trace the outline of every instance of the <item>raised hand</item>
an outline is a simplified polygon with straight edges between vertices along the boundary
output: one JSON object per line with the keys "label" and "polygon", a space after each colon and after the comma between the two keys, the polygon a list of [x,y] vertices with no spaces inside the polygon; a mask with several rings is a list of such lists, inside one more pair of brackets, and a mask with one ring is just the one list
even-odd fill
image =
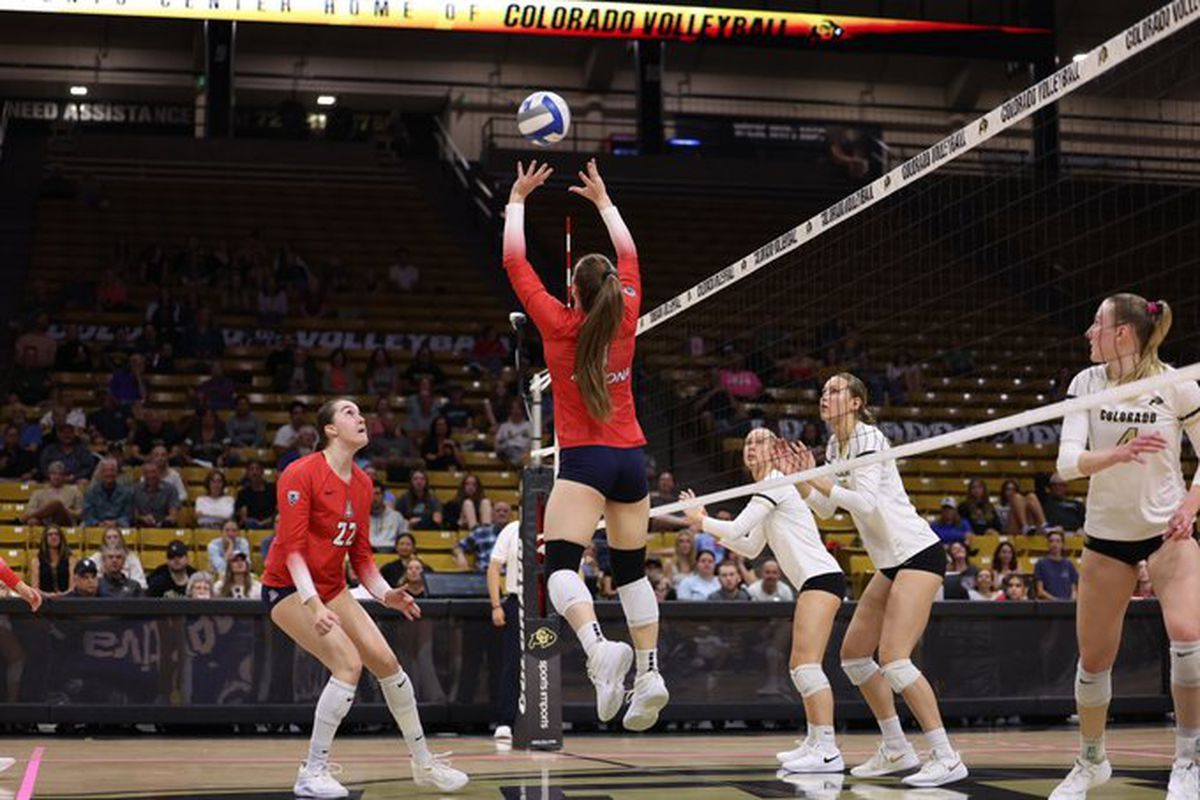
{"label": "raised hand", "polygon": [[517,176],[510,192],[509,203],[523,203],[526,197],[537,188],[545,183],[553,173],[553,168],[548,164],[544,163],[539,165],[536,159],[530,162],[527,169],[518,160],[517,167]]}
{"label": "raised hand", "polygon": [[578,172],[579,178],[583,185],[569,187],[569,191],[593,202],[600,211],[613,205],[607,193],[606,187],[597,167],[595,158],[588,160],[585,171]]}
{"label": "raised hand", "polygon": [[[683,512],[688,522],[693,526],[699,529],[702,525],[703,520],[707,513],[704,506],[695,507],[686,509]],[[683,490],[680,494],[680,500],[685,502],[695,499],[696,496],[693,490]]]}

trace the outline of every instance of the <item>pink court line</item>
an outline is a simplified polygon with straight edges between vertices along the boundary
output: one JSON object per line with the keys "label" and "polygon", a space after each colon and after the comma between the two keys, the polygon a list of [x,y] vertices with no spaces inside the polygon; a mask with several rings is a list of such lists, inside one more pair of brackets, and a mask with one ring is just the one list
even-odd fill
{"label": "pink court line", "polygon": [[26,768],[21,785],[16,796],[16,800],[29,800],[32,798],[45,748],[43,747],[36,747],[33,751]]}

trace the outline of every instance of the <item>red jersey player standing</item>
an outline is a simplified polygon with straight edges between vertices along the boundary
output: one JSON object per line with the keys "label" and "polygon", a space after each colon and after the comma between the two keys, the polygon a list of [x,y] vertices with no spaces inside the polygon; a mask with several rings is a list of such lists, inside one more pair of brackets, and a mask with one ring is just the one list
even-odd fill
{"label": "red jersey player standing", "polygon": [[[42,602],[42,596],[38,591],[27,584],[0,558],[0,582],[28,603],[33,611],[37,612]],[[0,772],[6,770],[15,763],[13,758],[0,756]]]}
{"label": "red jersey player standing", "polygon": [[363,666],[377,677],[383,696],[411,752],[413,777],[417,784],[451,792],[465,786],[469,778],[429,751],[418,714],[412,683],[373,620],[350,593],[345,582],[344,562],[347,554],[363,585],[378,601],[401,612],[410,620],[420,616],[420,608],[404,589],[392,589],[381,576],[373,560],[369,537],[369,520],[373,489],[371,479],[353,463],[354,454],[368,443],[366,423],[356,403],[344,398],[326,402],[318,411],[319,450],[292,463],[279,478],[277,489],[279,516],[277,534],[267,558],[262,592],[273,622],[332,673],[317,703],[308,759],[300,768],[294,791],[298,797],[345,798],[349,792],[329,774],[328,756],[336,730],[351,706]]}
{"label": "red jersey player standing", "polygon": [[633,239],[609,196],[593,158],[570,191],[593,202],[605,224],[617,254],[617,267],[603,254],[586,254],[575,263],[570,290],[576,302],[570,308],[551,296],[527,260],[524,236],[524,200],[553,173],[548,165],[519,166],[506,211],[503,262],[516,293],[541,334],[555,397],[555,422],[559,445],[558,473],[545,513],[547,591],[554,608],[567,619],[586,651],[588,676],[596,687],[598,718],[608,722],[620,710],[625,694],[625,679],[635,655],[627,643],[606,640],[596,619],[591,596],[578,573],[581,557],[602,516],[606,521],[613,575],[636,651],[636,675],[623,727],[637,732],[652,727],[669,696],[657,664],[658,603],[644,569],[650,503],[643,450],[645,439],[637,419],[632,390],[632,367],[641,295],[639,264]]}

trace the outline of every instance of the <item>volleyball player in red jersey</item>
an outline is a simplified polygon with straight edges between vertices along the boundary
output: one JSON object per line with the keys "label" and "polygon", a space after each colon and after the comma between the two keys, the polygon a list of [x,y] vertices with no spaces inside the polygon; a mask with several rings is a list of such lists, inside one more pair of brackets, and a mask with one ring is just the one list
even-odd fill
{"label": "volleyball player in red jersey", "polygon": [[329,670],[332,675],[317,703],[308,759],[300,768],[294,791],[297,796],[327,798],[347,797],[348,792],[331,774],[328,757],[336,730],[351,706],[363,666],[377,677],[381,692],[410,750],[414,782],[449,792],[464,787],[468,777],[428,750],[418,713],[412,684],[374,621],[346,588],[344,564],[347,554],[363,586],[381,603],[399,611],[410,620],[420,616],[420,609],[406,591],[389,587],[374,563],[369,538],[369,522],[373,485],[366,473],[354,464],[354,454],[368,443],[366,423],[355,402],[342,398],[326,402],[318,411],[317,420],[320,443],[317,451],[294,462],[281,474],[277,486],[279,517],[276,536],[267,558],[262,593],[274,623]]}
{"label": "volleyball player in red jersey", "polygon": [[[0,557],[0,582],[29,604],[32,610],[36,612],[41,607],[42,597],[39,591],[29,586]],[[0,772],[6,770],[14,764],[15,760],[9,757],[0,756]]]}
{"label": "volleyball player in red jersey", "polygon": [[587,672],[596,688],[598,717],[607,722],[619,712],[625,695],[625,678],[636,653],[626,643],[606,640],[597,621],[590,594],[578,573],[581,558],[602,516],[606,523],[613,575],[636,652],[637,669],[629,708],[622,721],[626,729],[640,731],[652,727],[670,697],[657,665],[658,603],[644,571],[649,502],[643,450],[645,439],[636,416],[631,379],[641,288],[636,246],[608,193],[593,158],[579,175],[582,184],[569,190],[591,201],[601,214],[617,254],[617,267],[603,254],[586,254],[575,263],[570,291],[575,301],[571,308],[551,296],[527,260],[524,235],[524,200],[553,173],[548,165],[519,166],[506,211],[503,264],[521,302],[541,334],[554,393],[556,430],[559,445],[557,478],[548,501],[544,523],[548,595],[554,607],[571,624],[587,654]]}

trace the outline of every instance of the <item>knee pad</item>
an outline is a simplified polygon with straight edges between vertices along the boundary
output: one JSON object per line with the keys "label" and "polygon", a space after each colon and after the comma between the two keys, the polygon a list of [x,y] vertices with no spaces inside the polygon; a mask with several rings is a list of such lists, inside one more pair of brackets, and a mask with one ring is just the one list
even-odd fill
{"label": "knee pad", "polygon": [[646,547],[633,550],[625,550],[610,548],[609,554],[614,582],[618,588],[635,582],[644,577],[645,573],[645,561]]}
{"label": "knee pad", "polygon": [[820,664],[800,664],[792,670],[790,674],[794,685],[803,699],[829,688],[830,684]]}
{"label": "knee pad", "polygon": [[872,657],[846,659],[841,662],[841,666],[853,686],[861,686],[871,679],[879,670],[878,665]]}
{"label": "knee pad", "polygon": [[647,578],[643,576],[637,580],[618,586],[618,596],[628,624],[631,629],[659,622],[659,610],[657,598]]}
{"label": "knee pad", "polygon": [[565,540],[555,540],[545,542],[545,573],[551,577],[556,572],[562,570],[568,570],[573,573],[578,571],[585,548],[581,545]]}
{"label": "knee pad", "polygon": [[1200,641],[1195,642],[1172,642],[1170,647],[1171,655],[1171,680],[1174,685],[1185,687],[1195,687],[1200,686]]}
{"label": "knee pad", "polygon": [[882,670],[885,678],[895,694],[900,694],[921,677],[921,671],[908,659],[902,659],[883,665]]}
{"label": "knee pad", "polygon": [[592,597],[585,584],[578,574],[576,569],[560,569],[550,574],[547,584],[548,594],[552,605],[559,614],[564,614],[573,606],[582,603],[592,603]]}
{"label": "knee pad", "polygon": [[1112,696],[1111,669],[1095,673],[1087,672],[1079,663],[1077,670],[1075,685],[1075,695],[1078,706],[1082,708],[1102,707],[1108,705]]}

